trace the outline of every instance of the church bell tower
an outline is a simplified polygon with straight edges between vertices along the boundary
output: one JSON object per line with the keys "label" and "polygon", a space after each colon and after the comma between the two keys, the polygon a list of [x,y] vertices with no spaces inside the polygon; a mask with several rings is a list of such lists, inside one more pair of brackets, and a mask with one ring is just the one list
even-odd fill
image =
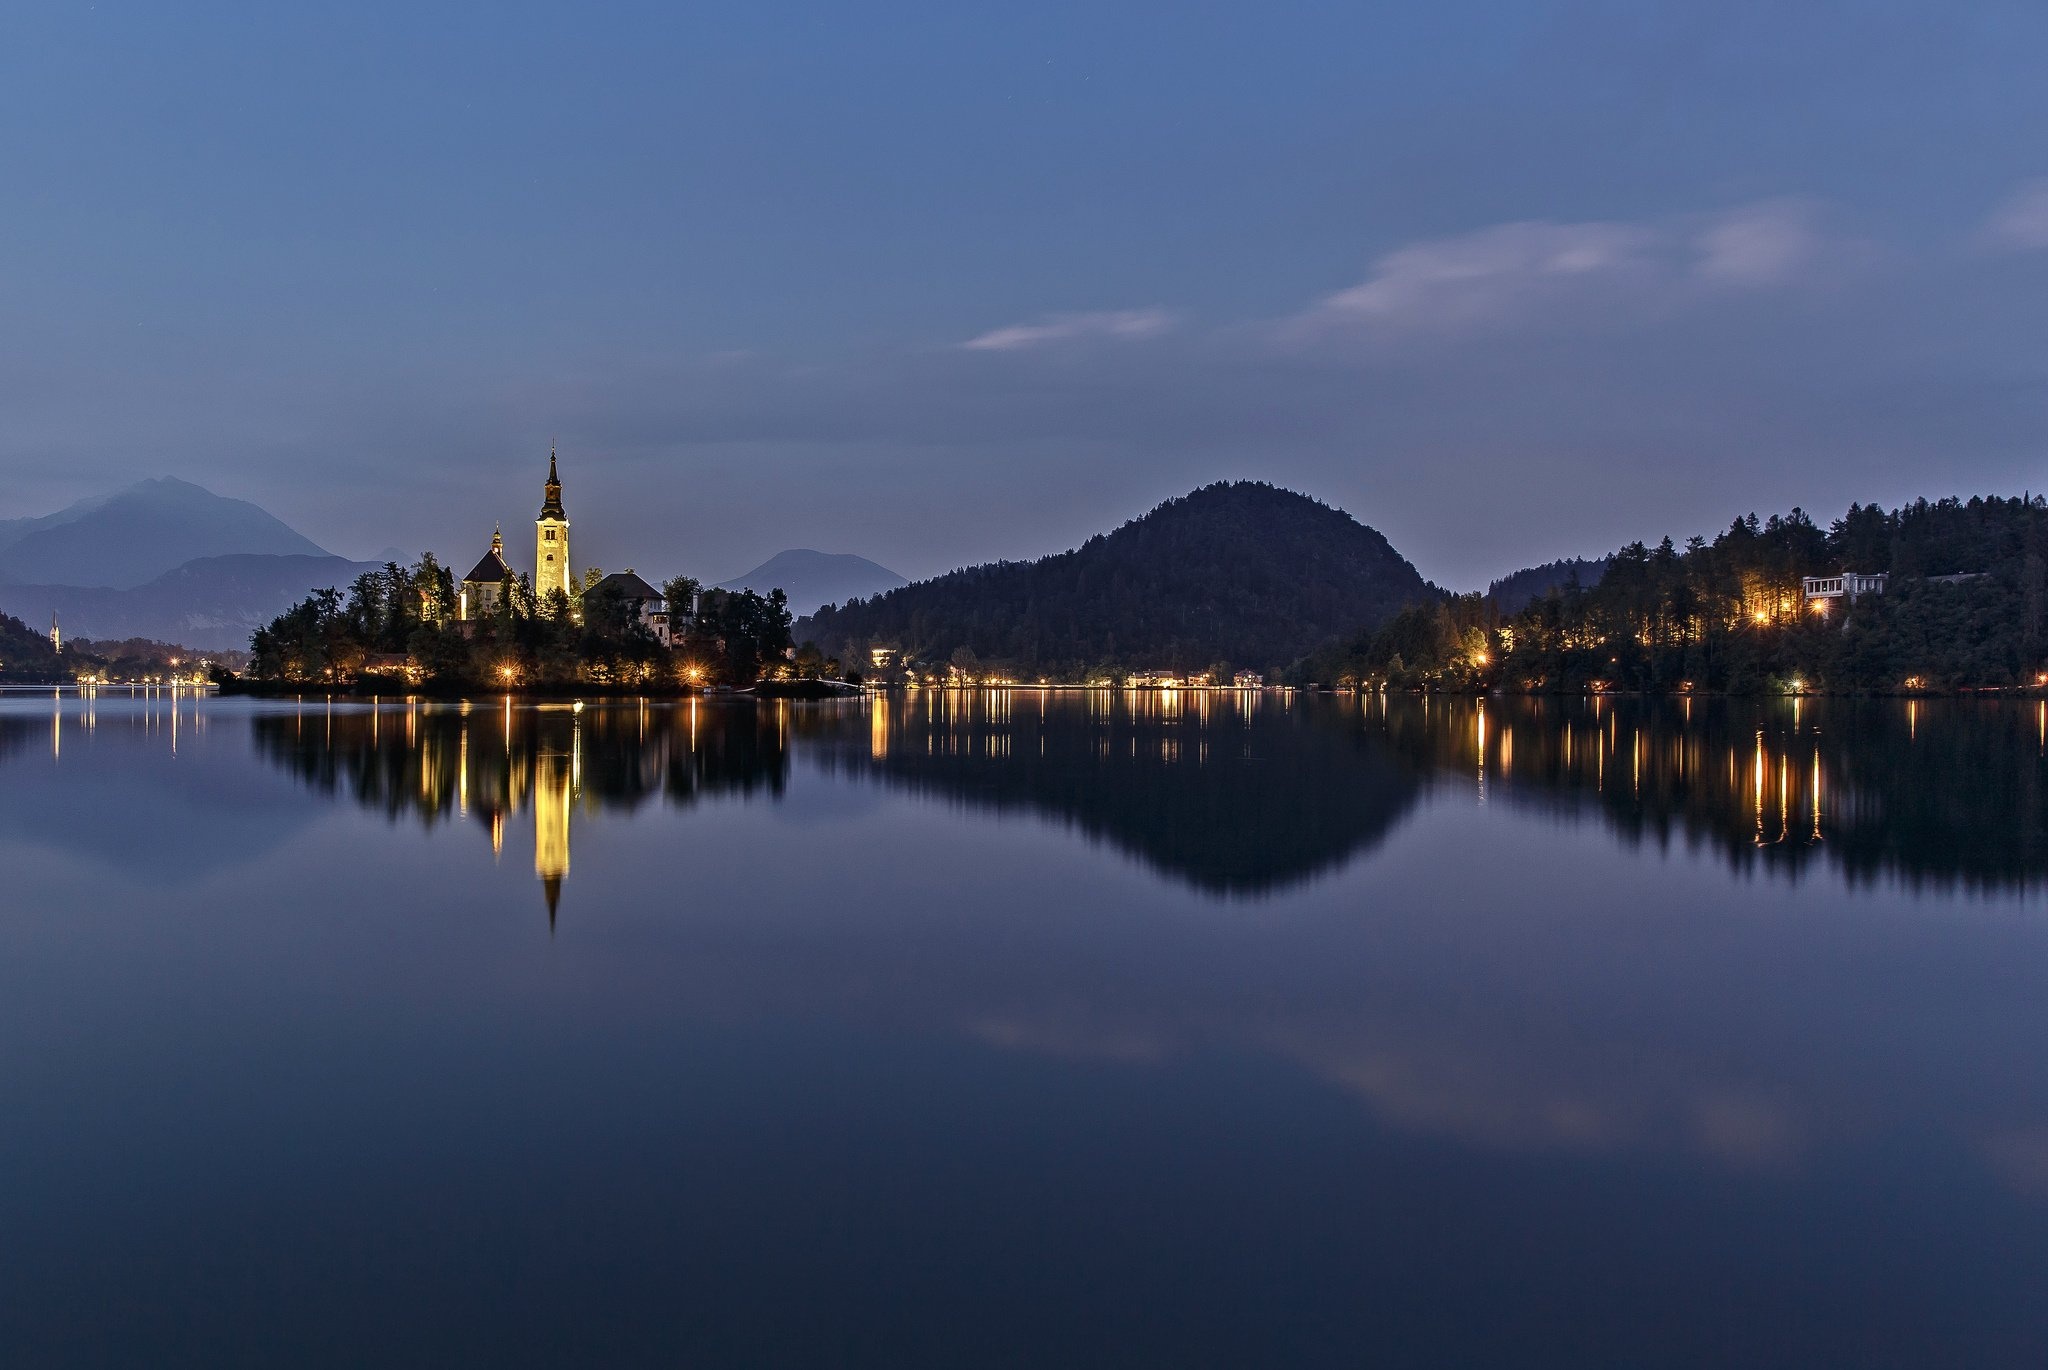
{"label": "church bell tower", "polygon": [[536,522],[536,569],[533,586],[537,597],[544,605],[552,592],[558,590],[573,599],[569,562],[569,523],[561,501],[561,483],[557,474],[555,449],[551,442],[550,467],[545,487],[544,502]]}

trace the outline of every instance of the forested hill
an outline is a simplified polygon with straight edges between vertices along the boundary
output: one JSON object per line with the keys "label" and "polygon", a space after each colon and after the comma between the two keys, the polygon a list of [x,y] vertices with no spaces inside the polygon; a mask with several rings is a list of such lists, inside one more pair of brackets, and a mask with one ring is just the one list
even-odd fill
{"label": "forested hill", "polygon": [[67,673],[61,670],[63,663],[46,634],[30,627],[19,619],[0,612],[0,680],[46,682],[66,678]]}
{"label": "forested hill", "polygon": [[1590,589],[1597,585],[1606,572],[1610,558],[1569,558],[1555,561],[1517,571],[1491,582],[1484,596],[1500,613],[1512,615],[1555,590],[1562,590],[1574,584],[1583,589]]}
{"label": "forested hill", "polygon": [[1199,670],[1220,664],[1265,671],[1281,666],[1358,622],[1382,622],[1406,604],[1438,594],[1382,535],[1344,513],[1305,496],[1259,482],[1214,484],[1172,501],[1078,549],[1029,563],[999,563],[966,569],[819,612],[798,625],[795,635],[849,661],[865,660],[870,646],[892,646],[910,659],[936,665],[971,660],[986,672],[1071,679],[1105,668]]}

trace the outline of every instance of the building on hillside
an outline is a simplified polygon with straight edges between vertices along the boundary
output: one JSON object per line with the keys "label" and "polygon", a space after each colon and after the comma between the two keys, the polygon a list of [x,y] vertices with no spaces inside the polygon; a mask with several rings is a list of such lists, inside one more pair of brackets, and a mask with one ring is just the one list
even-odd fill
{"label": "building on hillside", "polygon": [[1803,579],[1805,596],[1810,606],[1823,611],[1829,601],[1845,598],[1852,601],[1861,595],[1883,593],[1888,582],[1888,573],[1859,573],[1845,571],[1835,576],[1807,577]]}
{"label": "building on hillside", "polygon": [[670,609],[662,593],[630,569],[624,572],[608,575],[582,593],[586,604],[594,597],[615,597],[628,608],[634,618],[666,647],[673,644]]}
{"label": "building on hillside", "polygon": [[504,602],[513,574],[504,559],[501,532],[495,528],[490,549],[461,581],[458,592],[458,619],[467,624],[497,613]]}
{"label": "building on hillside", "polygon": [[570,525],[561,501],[562,486],[558,476],[555,449],[551,442],[549,473],[544,488],[544,501],[536,522],[536,569],[533,584],[537,599],[545,606],[551,594],[558,591],[573,602],[575,595],[570,567],[569,534]]}
{"label": "building on hillside", "polygon": [[1232,679],[1234,688],[1242,690],[1258,690],[1264,688],[1264,678],[1261,673],[1250,671],[1237,671]]}

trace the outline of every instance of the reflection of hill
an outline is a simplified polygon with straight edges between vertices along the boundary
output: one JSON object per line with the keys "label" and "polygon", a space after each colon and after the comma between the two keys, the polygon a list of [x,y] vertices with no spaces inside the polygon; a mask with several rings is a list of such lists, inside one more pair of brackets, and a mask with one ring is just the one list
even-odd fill
{"label": "reflection of hill", "polygon": [[844,722],[807,722],[804,741],[834,768],[978,808],[1034,811],[1062,819],[1170,874],[1215,893],[1258,894],[1329,870],[1378,843],[1417,797],[1419,782],[1340,711],[1295,710],[1256,694],[1169,691],[1134,695],[1093,692],[923,692],[861,706],[852,729]]}
{"label": "reflection of hill", "polygon": [[1367,697],[1360,710],[1399,754],[1449,774],[1472,777],[1494,799],[1598,816],[1627,842],[1710,844],[1735,867],[1796,877],[1819,863],[1858,883],[1886,876],[1987,888],[2032,886],[2048,875],[2048,709],[2038,703],[1811,700],[1713,701],[1602,699],[1389,700]]}

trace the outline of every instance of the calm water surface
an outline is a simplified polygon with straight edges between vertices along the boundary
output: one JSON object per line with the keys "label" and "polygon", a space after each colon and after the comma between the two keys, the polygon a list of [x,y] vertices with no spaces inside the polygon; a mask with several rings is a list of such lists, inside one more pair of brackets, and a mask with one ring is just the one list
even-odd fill
{"label": "calm water surface", "polygon": [[0,698],[0,1358],[10,1365],[1513,1366],[2032,1366],[2048,1363],[2048,717],[2030,704],[1460,701],[996,692],[821,705],[370,705]]}

